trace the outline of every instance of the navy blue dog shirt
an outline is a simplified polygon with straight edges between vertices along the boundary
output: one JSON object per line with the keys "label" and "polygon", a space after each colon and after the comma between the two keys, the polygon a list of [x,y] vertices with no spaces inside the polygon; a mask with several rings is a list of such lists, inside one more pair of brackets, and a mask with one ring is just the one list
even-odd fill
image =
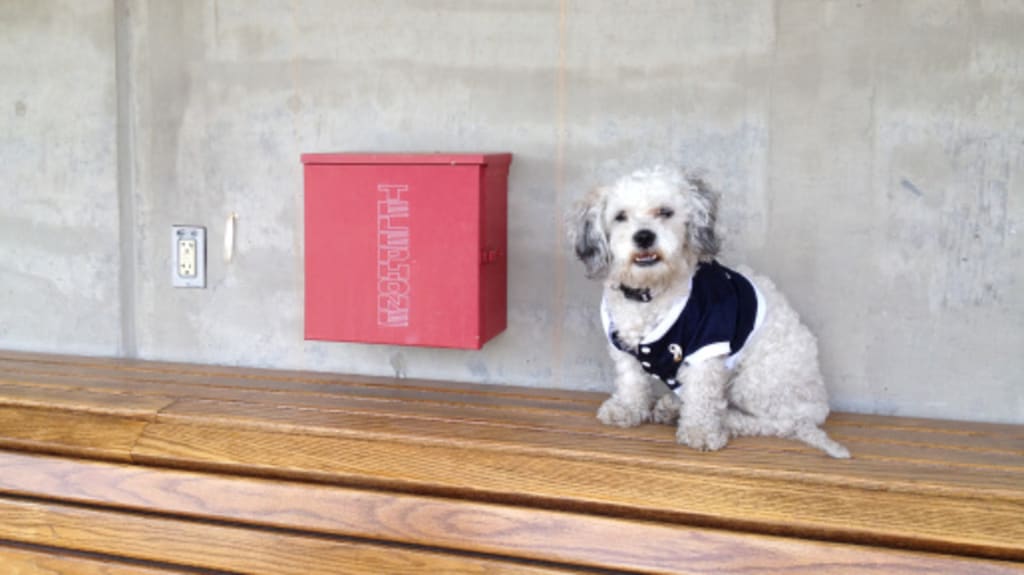
{"label": "navy blue dog shirt", "polygon": [[689,296],[676,303],[670,312],[653,331],[645,335],[637,348],[627,348],[619,339],[604,302],[602,302],[602,318],[609,341],[617,348],[636,357],[646,372],[662,380],[671,389],[678,392],[681,384],[675,379],[681,364],[693,365],[713,357],[727,356],[726,365],[730,369],[734,367],[747,340],[760,324],[764,314],[764,301],[748,278],[714,261],[699,264],[692,278]]}

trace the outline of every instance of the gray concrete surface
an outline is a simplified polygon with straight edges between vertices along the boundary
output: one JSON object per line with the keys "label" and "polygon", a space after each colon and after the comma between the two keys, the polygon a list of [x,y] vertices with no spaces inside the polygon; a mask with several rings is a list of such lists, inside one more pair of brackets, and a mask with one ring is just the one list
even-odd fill
{"label": "gray concrete surface", "polygon": [[121,346],[119,291],[120,257],[119,209],[117,185],[114,19],[110,2],[47,1],[43,2],[0,2],[0,346],[13,349],[64,350],[70,353],[116,354]]}
{"label": "gray concrete surface", "polygon": [[[584,389],[610,389],[611,374],[596,313],[599,286],[585,281],[564,240],[560,213],[587,189],[646,163],[671,162],[703,170],[724,195],[725,262],[750,264],[774,277],[819,336],[824,369],[836,408],[870,412],[1024,423],[1024,172],[1024,3],[1012,1],[899,0],[563,1],[495,0],[296,2],[225,0],[7,1],[0,4],[0,152],[3,211],[0,220],[0,346],[12,348]],[[299,154],[316,150],[511,150],[509,330],[478,352],[302,341],[302,181]],[[207,290],[175,290],[170,287],[167,233],[173,223],[207,225],[211,247],[220,245],[225,217],[238,212],[238,253],[229,265],[211,251]]]}

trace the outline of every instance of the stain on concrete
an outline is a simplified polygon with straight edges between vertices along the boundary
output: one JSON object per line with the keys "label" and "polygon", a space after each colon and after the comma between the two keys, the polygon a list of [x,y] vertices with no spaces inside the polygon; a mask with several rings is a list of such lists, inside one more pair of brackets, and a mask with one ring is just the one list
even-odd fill
{"label": "stain on concrete", "polygon": [[901,187],[909,191],[914,195],[919,197],[923,196],[923,192],[912,182],[904,177],[900,182]]}
{"label": "stain on concrete", "polygon": [[977,135],[960,139],[952,147],[952,160],[958,175],[956,182],[958,187],[943,214],[939,241],[944,253],[943,274],[938,278],[943,307],[955,308],[965,306],[990,306],[1004,299],[1003,291],[1011,278],[1013,267],[1008,265],[1006,248],[1010,217],[1008,209],[1012,151],[1005,138],[995,135]]}
{"label": "stain on concrete", "polygon": [[466,367],[475,380],[485,383],[489,383],[491,378],[491,371],[489,366],[482,358],[476,357],[466,362]]}

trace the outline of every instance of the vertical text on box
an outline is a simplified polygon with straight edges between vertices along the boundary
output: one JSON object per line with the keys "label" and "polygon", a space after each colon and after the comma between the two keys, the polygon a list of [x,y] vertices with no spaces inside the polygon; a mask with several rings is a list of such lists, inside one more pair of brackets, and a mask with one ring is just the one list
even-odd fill
{"label": "vertical text on box", "polygon": [[408,192],[408,185],[378,184],[377,190],[377,324],[383,327],[407,327],[409,323],[410,297],[410,232],[409,228],[410,218],[409,203],[405,196]]}

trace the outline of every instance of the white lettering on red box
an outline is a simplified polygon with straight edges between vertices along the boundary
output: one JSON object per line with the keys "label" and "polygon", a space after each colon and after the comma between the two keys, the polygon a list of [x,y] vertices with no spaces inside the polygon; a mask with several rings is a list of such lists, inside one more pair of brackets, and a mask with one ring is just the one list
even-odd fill
{"label": "white lettering on red box", "polygon": [[409,211],[408,201],[403,196],[408,190],[408,186],[381,184],[376,187],[378,192],[377,211],[377,321],[379,326],[390,327],[405,327],[409,326],[410,290],[410,268],[407,262],[410,258]]}

